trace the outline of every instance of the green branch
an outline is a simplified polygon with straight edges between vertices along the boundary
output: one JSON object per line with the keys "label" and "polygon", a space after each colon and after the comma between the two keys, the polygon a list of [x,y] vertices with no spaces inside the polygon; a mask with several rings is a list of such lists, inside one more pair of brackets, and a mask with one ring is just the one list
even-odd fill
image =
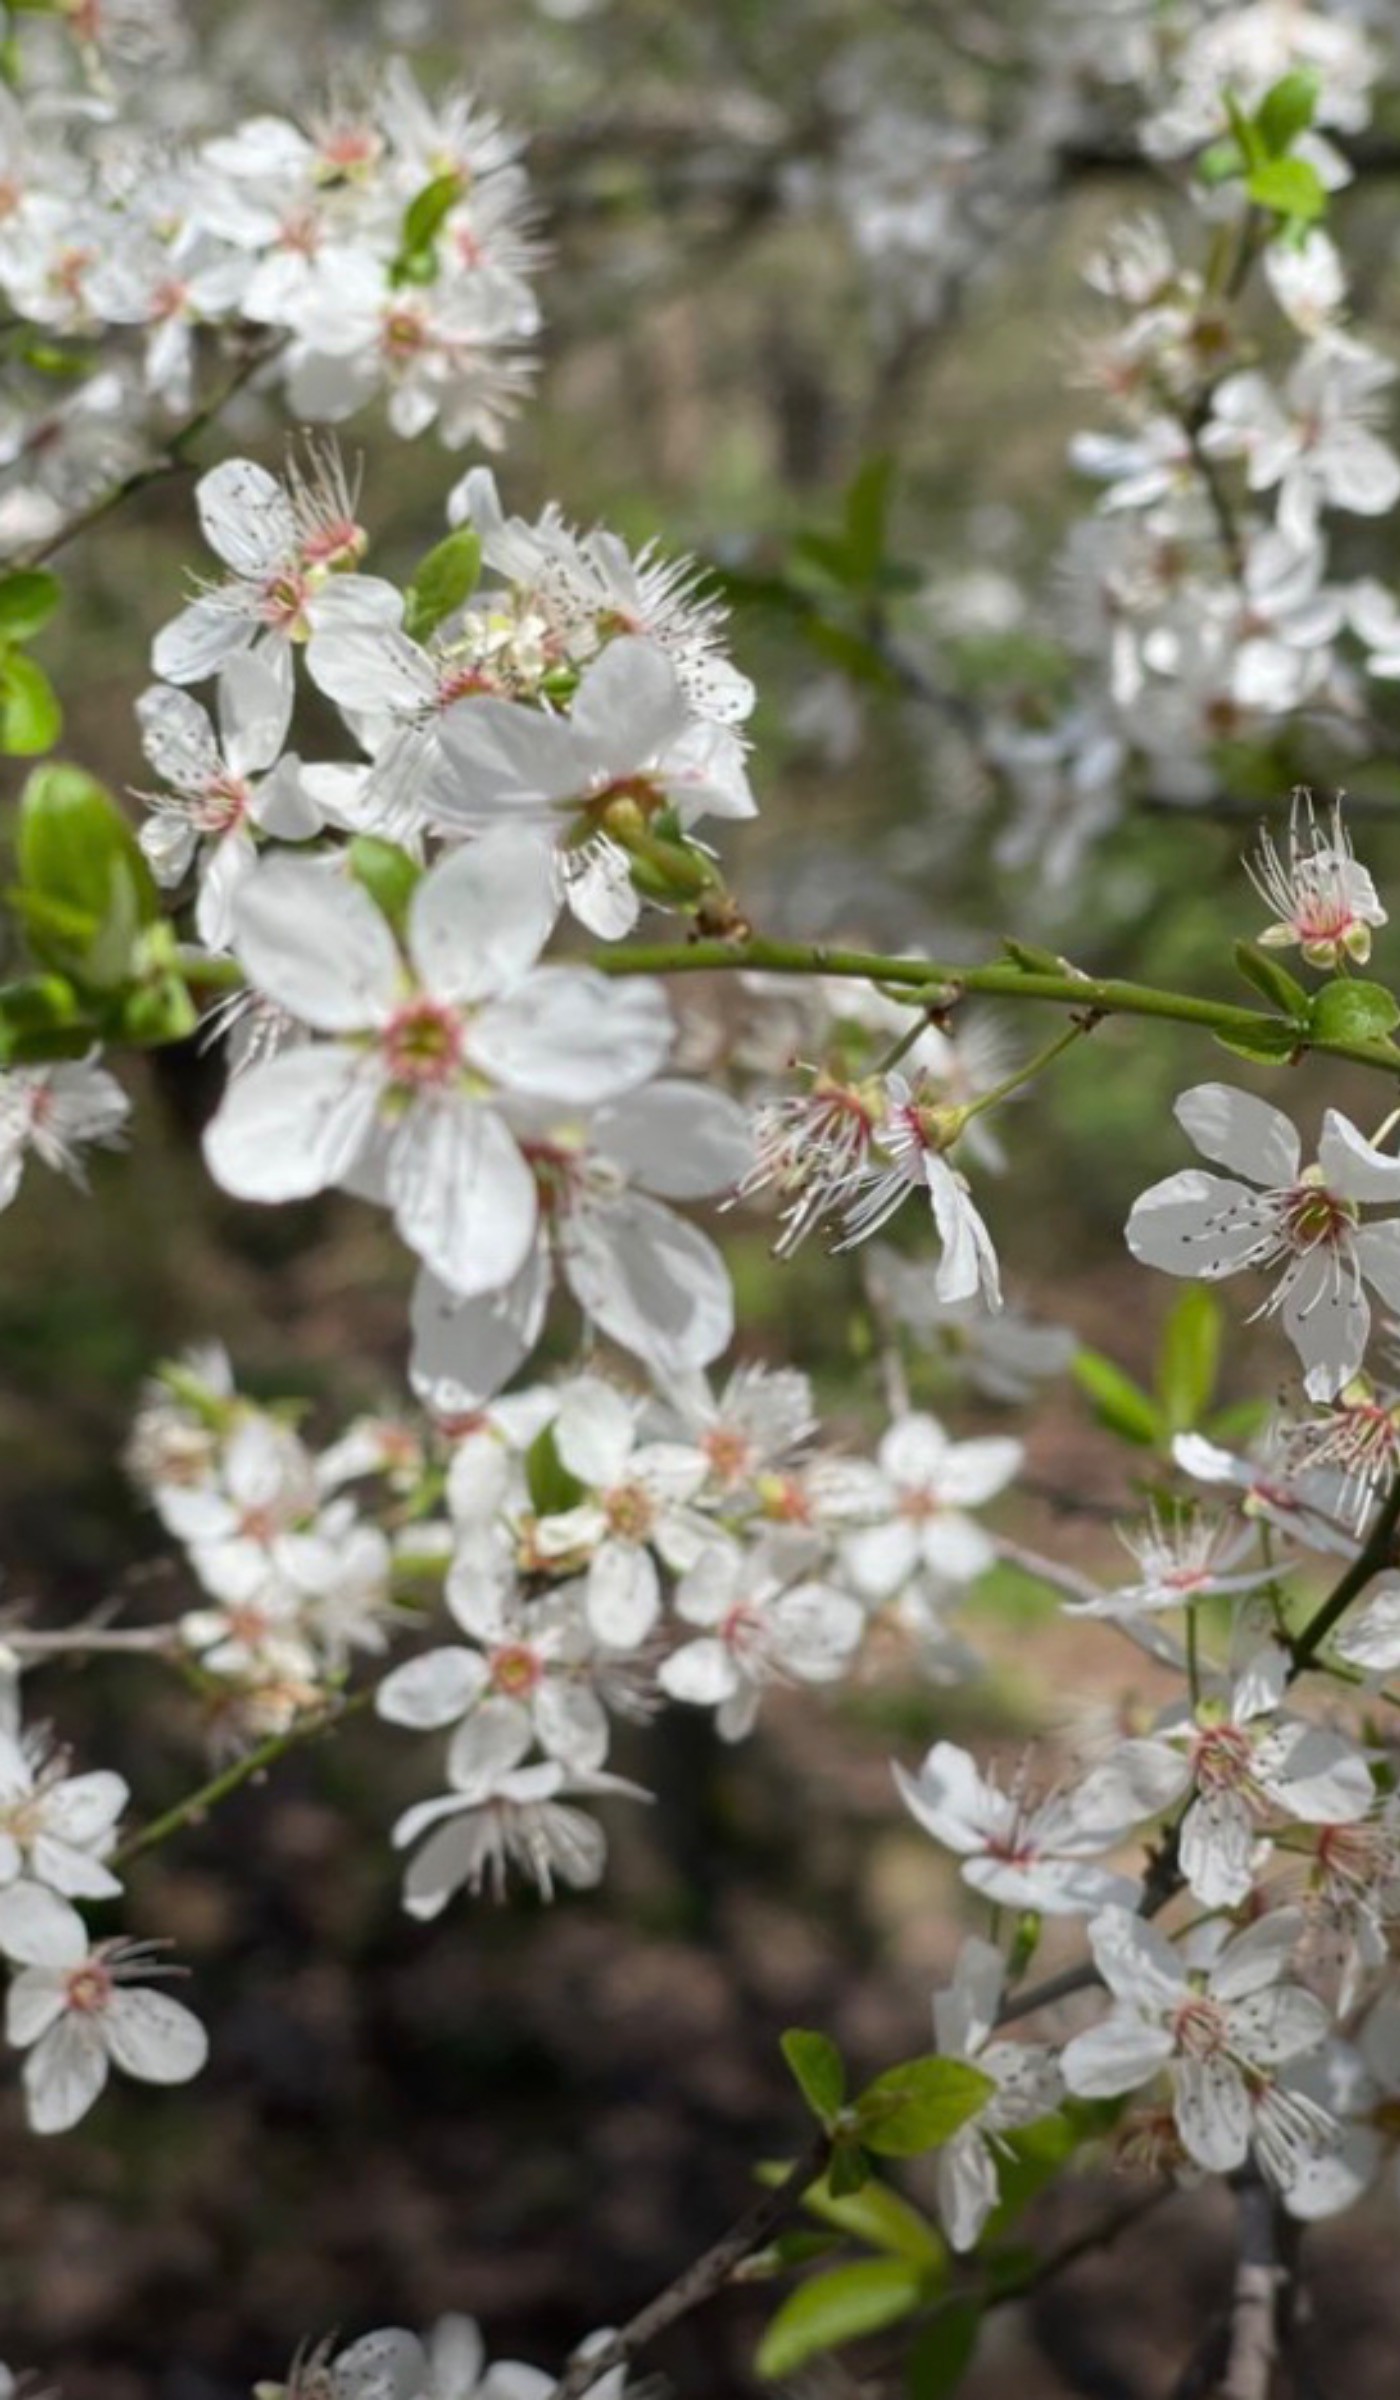
{"label": "green branch", "polygon": [[363,1710],[373,1700],[376,1687],[370,1684],[343,1702],[303,1719],[285,1731],[270,1736],[122,1843],[109,1862],[117,1870],[196,1822],[202,1822],[212,1808],[263,1773],[291,1751]]}
{"label": "green branch", "polygon": [[1395,1536],[1400,1525],[1400,1475],[1396,1475],[1363,1549],[1290,1645],[1290,1683],[1313,1664],[1323,1644],[1352,1603],[1376,1576],[1394,1564]]}
{"label": "green branch", "polygon": [[967,966],[796,942],[756,938],[742,943],[706,938],[683,944],[639,945],[593,952],[593,966],[610,976],[752,970],[770,974],[815,975],[858,979],[916,994],[937,986],[950,1004],[965,995],[1035,1001],[1089,1011],[1097,1015],[1173,1021],[1196,1026],[1244,1049],[1294,1032],[1290,1061],[1311,1052],[1400,1077],[1400,1053],[1384,1041],[1331,1037],[1291,1027],[1286,1020],[1236,1005],[1113,978],[1095,978],[1065,967],[1050,971],[1009,961]]}

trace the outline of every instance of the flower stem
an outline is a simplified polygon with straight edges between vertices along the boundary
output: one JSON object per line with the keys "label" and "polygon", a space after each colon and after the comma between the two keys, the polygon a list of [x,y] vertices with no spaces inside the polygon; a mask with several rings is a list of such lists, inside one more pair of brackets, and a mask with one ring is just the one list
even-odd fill
{"label": "flower stem", "polygon": [[279,1761],[287,1753],[362,1710],[373,1700],[375,1687],[370,1684],[344,1700],[264,1740],[124,1842],[114,1854],[109,1864],[119,1869],[205,1817],[211,1809]]}
{"label": "flower stem", "polygon": [[1092,1011],[1074,1020],[1070,1027],[1044,1046],[1023,1064],[962,1108],[959,1112],[963,1125],[984,1113],[1034,1080],[1060,1056],[1091,1031],[1099,1019]]}

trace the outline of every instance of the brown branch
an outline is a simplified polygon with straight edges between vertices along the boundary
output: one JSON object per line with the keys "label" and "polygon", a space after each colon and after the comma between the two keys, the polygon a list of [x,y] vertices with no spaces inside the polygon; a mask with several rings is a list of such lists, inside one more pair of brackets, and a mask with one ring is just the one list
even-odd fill
{"label": "brown branch", "polygon": [[178,1627],[174,1624],[125,1628],[94,1624],[82,1624],[60,1629],[35,1629],[25,1626],[0,1626],[0,1652],[8,1651],[22,1659],[41,1660],[60,1657],[83,1657],[101,1654],[141,1655],[160,1657],[176,1654],[181,1647]]}
{"label": "brown branch", "polygon": [[200,436],[219,419],[227,405],[252,382],[258,371],[284,347],[289,337],[280,333],[253,345],[218,390],[174,429],[157,454],[122,478],[40,544],[23,555],[19,563],[30,568],[41,565],[144,490],[191,465],[188,453]]}
{"label": "brown branch", "polygon": [[761,2195],[736,2221],[727,2233],[607,2341],[573,2357],[557,2390],[554,2400],[581,2400],[608,2371],[627,2365],[637,2352],[672,2324],[719,2292],[748,2257],[761,2248],[799,2205],[805,2192],[823,2174],[831,2146],[825,2131],[815,2138],[779,2184]]}
{"label": "brown branch", "polygon": [[1231,2305],[1229,2354],[1224,2378],[1220,2385],[1220,2400],[1269,2400],[1277,2358],[1280,2302],[1288,2277],[1281,2258],[1278,2237],[1279,2203],[1260,2177],[1246,2172],[1235,2181],[1239,2218],[1239,2244]]}

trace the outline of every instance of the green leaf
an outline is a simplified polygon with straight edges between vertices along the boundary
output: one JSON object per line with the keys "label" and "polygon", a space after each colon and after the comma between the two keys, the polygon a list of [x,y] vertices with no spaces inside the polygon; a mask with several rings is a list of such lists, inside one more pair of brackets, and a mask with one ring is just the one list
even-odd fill
{"label": "green leaf", "polygon": [[795,2028],[783,2032],[780,2044],[784,2058],[808,2106],[822,2123],[829,2126],[839,2113],[845,2101],[847,2081],[844,2063],[835,2045],[823,2033]]}
{"label": "green leaf", "polygon": [[94,1030],[71,983],[57,975],[32,975],[0,987],[0,1063],[11,1065],[81,1054],[91,1047]]}
{"label": "green leaf", "polygon": [[464,180],[460,170],[453,169],[437,177],[419,192],[406,209],[402,224],[401,253],[410,254],[428,249],[433,245],[447,217],[463,196]]}
{"label": "green leaf", "polygon": [[1224,1316],[1217,1296],[1205,1285],[1189,1285],[1175,1302],[1166,1321],[1156,1362],[1155,1389],[1169,1433],[1190,1431],[1197,1427],[1209,1406],[1216,1387]]}
{"label": "green leaf", "polygon": [[840,2247],[840,2237],[833,2232],[824,2232],[813,2229],[794,2229],[778,2235],[760,2251],[752,2253],[735,2272],[734,2280],[746,2283],[765,2280],[808,2264]]}
{"label": "green leaf", "polygon": [[1265,163],[1267,155],[1260,132],[1252,120],[1246,115],[1234,94],[1227,90],[1222,95],[1223,103],[1232,134],[1244,157],[1247,165],[1253,168]]}
{"label": "green leaf", "polygon": [[45,671],[21,649],[0,650],[0,752],[16,756],[33,756],[51,748],[61,735],[63,722],[61,706]]}
{"label": "green leaf", "polygon": [[585,1486],[566,1468],[559,1455],[552,1425],[546,1425],[536,1437],[526,1454],[525,1465],[531,1506],[538,1516],[550,1516],[564,1513],[577,1505],[585,1497]]}
{"label": "green leaf", "polygon": [[1071,1374],[1092,1404],[1097,1420],[1122,1438],[1147,1447],[1155,1447],[1162,1441],[1165,1431],[1161,1413],[1151,1398],[1108,1358],[1088,1347],[1078,1350],[1071,1364]]}
{"label": "green leaf", "polygon": [[839,2199],[854,2197],[863,2191],[870,2178],[872,2170],[870,2159],[859,2142],[848,2136],[842,2136],[833,2143],[828,2168],[828,2184],[833,2195]]}
{"label": "green leaf", "polygon": [[1318,75],[1310,69],[1295,69],[1283,76],[1266,94],[1255,114],[1255,122],[1264,145],[1272,157],[1281,158],[1291,147],[1297,137],[1311,126],[1322,87]]}
{"label": "green leaf", "polygon": [[399,846],[375,836],[361,835],[351,839],[348,852],[351,871],[393,928],[401,930],[406,922],[411,899],[423,872],[417,863]]}
{"label": "green leaf", "polygon": [[848,542],[840,535],[813,529],[796,536],[792,544],[794,556],[817,567],[822,574],[845,589],[858,579],[854,576]]}
{"label": "green leaf", "polygon": [[480,574],[482,558],[481,538],[473,528],[463,527],[450,534],[426,554],[416,569],[406,596],[405,630],[415,641],[423,641],[446,618],[465,604],[475,590]]}
{"label": "green leaf", "polygon": [[27,641],[39,633],[54,614],[61,600],[62,587],[57,577],[44,569],[24,569],[0,576],[0,642]]}
{"label": "green leaf", "polygon": [[946,2271],[947,2249],[937,2229],[899,2193],[871,2173],[859,2191],[845,2194],[833,2190],[829,2178],[824,2178],[804,2192],[802,2205],[822,2222],[887,2254],[899,2256],[921,2267],[930,2276]]}
{"label": "green leaf", "polygon": [[876,689],[895,690],[896,679],[888,661],[875,644],[854,630],[814,614],[807,618],[804,625],[805,637],[811,649],[861,684]]}
{"label": "green leaf", "polygon": [[1316,1038],[1339,1041],[1383,1041],[1400,1022],[1400,1003],[1386,987],[1374,982],[1342,978],[1326,983],[1312,998],[1309,1030]]}
{"label": "green leaf", "polygon": [[1260,1064],[1283,1064],[1291,1060],[1306,1037],[1295,1027],[1267,1017],[1248,1019],[1238,1030],[1228,1035],[1216,1031],[1211,1038],[1230,1053]]}
{"label": "green leaf", "polygon": [[1317,170],[1301,157],[1270,158],[1251,169],[1244,186],[1248,197],[1254,204],[1292,223],[1305,226],[1319,222],[1326,212],[1328,196]]}
{"label": "green leaf", "polygon": [[1011,937],[1003,937],[1002,946],[1014,963],[1026,973],[1049,973],[1061,977],[1065,972],[1065,962],[1049,950],[1027,944]]}
{"label": "green leaf", "polygon": [[839,2267],[813,2278],[791,2294],[768,2325],[754,2361],[759,2374],[769,2379],[791,2374],[810,2359],[861,2336],[890,2327],[916,2311],[923,2298],[923,2280],[916,2269],[903,2260],[882,2258]]}
{"label": "green leaf", "polygon": [[1233,140],[1222,139],[1213,143],[1197,157],[1195,164],[1195,173],[1198,179],[1209,187],[1217,186],[1243,175],[1247,164],[1245,153],[1239,144]]}
{"label": "green leaf", "polygon": [[1234,961],[1241,975],[1273,1006],[1299,1025],[1306,1026],[1310,1007],[1310,995],[1302,984],[1274,957],[1265,949],[1245,941],[1237,941],[1233,948]]}
{"label": "green leaf", "polygon": [[957,2389],[972,2362],[980,2336],[982,2313],[977,2301],[959,2299],[940,2309],[931,2324],[921,2331],[911,2347],[906,2363],[906,2390],[909,2400],[944,2400]]}
{"label": "green leaf", "polygon": [[997,2087],[985,2074],[965,2062],[932,2053],[896,2064],[867,2087],[856,2103],[861,2142],[879,2155],[913,2156],[943,2144],[982,2107]]}
{"label": "green leaf", "polygon": [[79,986],[109,991],[126,982],[135,971],[134,947],[144,928],[155,923],[161,912],[158,892],[130,825],[107,790],[83,770],[58,763],[32,772],[20,801],[17,854],[22,889],[17,898],[29,928],[31,943],[42,962],[70,976]]}
{"label": "green leaf", "polygon": [[1069,2159],[1086,2138],[1086,2126],[1075,2113],[1080,2105],[1072,2102],[1062,2109],[998,2138],[998,2198],[985,2230],[984,2244],[1000,2242],[1034,2198],[1059,2177]]}
{"label": "green leaf", "polygon": [[893,458],[881,453],[864,463],[846,492],[844,507],[848,580],[859,586],[874,586],[884,557],[894,469]]}
{"label": "green leaf", "polygon": [[117,1026],[118,1035],[124,1040],[143,1047],[161,1046],[187,1039],[197,1030],[200,1015],[186,985],[177,974],[169,973],[152,982],[140,984],[123,999]]}
{"label": "green leaf", "polygon": [[1273,1412],[1271,1403],[1266,1400],[1247,1400],[1233,1403],[1212,1415],[1201,1429],[1210,1440],[1224,1447],[1243,1447],[1265,1428]]}

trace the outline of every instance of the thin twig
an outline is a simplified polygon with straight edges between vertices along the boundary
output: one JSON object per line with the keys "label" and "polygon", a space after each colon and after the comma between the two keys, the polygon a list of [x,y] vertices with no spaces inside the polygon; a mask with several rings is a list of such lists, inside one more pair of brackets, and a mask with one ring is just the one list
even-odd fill
{"label": "thin twig", "polygon": [[159,1656],[174,1655],[180,1648],[179,1628],[173,1624],[124,1628],[89,1623],[55,1630],[0,1626],[0,1651],[8,1651],[22,1659],[41,1659],[109,1654]]}
{"label": "thin twig", "polygon": [[829,2137],[823,2132],[811,2142],[780,2184],[760,2196],[736,2221],[727,2233],[607,2341],[572,2359],[558,2388],[554,2400],[581,2400],[604,2374],[629,2363],[636,2353],[672,2324],[721,2290],[744,2260],[764,2246],[784,2221],[798,2208],[806,2191],[824,2172],[830,2149]]}
{"label": "thin twig", "polygon": [[190,466],[188,453],[199,437],[217,421],[227,406],[285,344],[288,337],[282,334],[260,342],[247,353],[221,387],[173,430],[158,454],[127,474],[41,543],[28,550],[19,563],[31,568],[42,564],[149,487]]}
{"label": "thin twig", "polygon": [[192,1824],[203,1821],[212,1808],[251,1781],[258,1778],[290,1752],[360,1712],[374,1699],[376,1687],[369,1684],[348,1698],[294,1724],[290,1729],[270,1736],[125,1841],[114,1854],[109,1864],[118,1870]]}

